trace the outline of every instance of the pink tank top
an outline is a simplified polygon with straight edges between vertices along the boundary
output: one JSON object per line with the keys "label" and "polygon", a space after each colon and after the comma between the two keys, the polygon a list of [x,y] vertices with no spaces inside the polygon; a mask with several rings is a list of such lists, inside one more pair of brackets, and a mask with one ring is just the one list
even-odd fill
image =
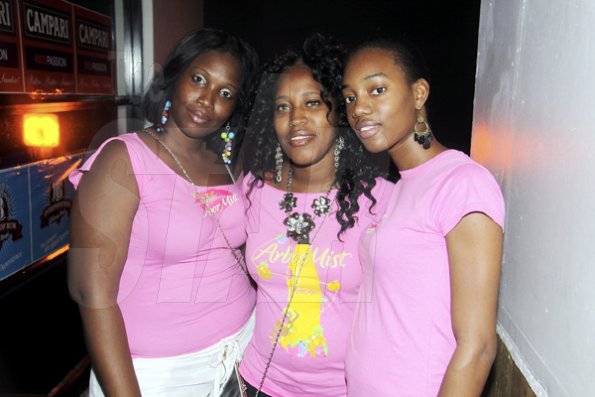
{"label": "pink tank top", "polygon": [[130,349],[133,357],[167,357],[199,351],[238,331],[249,318],[255,304],[255,292],[234,257],[216,223],[218,221],[232,247],[240,247],[246,239],[243,203],[240,184],[205,187],[198,187],[198,199],[195,198],[195,188],[185,179],[174,172],[145,145],[135,132],[107,140],[78,170],[71,174],[70,179],[76,188],[83,173],[89,170],[106,143],[115,139],[123,141],[126,145],[139,189],[140,203],[134,218],[127,258],[120,282],[118,301],[125,323]]}

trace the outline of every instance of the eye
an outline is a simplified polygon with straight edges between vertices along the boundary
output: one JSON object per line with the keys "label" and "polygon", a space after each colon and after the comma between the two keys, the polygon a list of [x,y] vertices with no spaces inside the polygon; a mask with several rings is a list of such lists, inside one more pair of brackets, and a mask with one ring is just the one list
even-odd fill
{"label": "eye", "polygon": [[372,90],[372,95],[379,95],[385,92],[386,90],[386,88],[384,87],[377,87]]}
{"label": "eye", "polygon": [[349,95],[344,97],[344,102],[347,104],[351,104],[351,103],[355,102],[356,98],[354,95]]}
{"label": "eye", "polygon": [[275,110],[277,112],[285,112],[290,110],[290,106],[289,105],[285,103],[281,103],[276,105]]}
{"label": "eye", "polygon": [[220,91],[220,95],[226,99],[232,99],[235,97],[229,89],[223,89]]}
{"label": "eye", "polygon": [[205,77],[203,75],[199,74],[193,74],[192,77],[192,81],[202,86],[204,86],[205,85],[207,81]]}
{"label": "eye", "polygon": [[315,107],[321,104],[321,100],[316,99],[314,100],[308,100],[306,103],[306,107],[308,108]]}

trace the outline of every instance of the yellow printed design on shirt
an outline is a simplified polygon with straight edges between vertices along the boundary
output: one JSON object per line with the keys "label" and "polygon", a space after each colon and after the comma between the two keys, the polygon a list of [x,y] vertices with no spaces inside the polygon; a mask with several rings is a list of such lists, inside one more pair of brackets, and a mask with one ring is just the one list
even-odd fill
{"label": "yellow printed design on shirt", "polygon": [[[288,286],[288,302],[292,302],[284,310],[283,315],[287,310],[287,316],[280,335],[279,343],[285,350],[289,347],[298,348],[298,355],[303,356],[307,354],[311,357],[325,356],[329,353],[321,322],[321,312],[323,300],[323,296],[320,284],[320,280],[309,244],[298,244],[295,249],[290,262],[290,268],[291,276],[287,282]],[[271,337],[275,338],[282,320],[280,317]]]}
{"label": "yellow printed design on shirt", "polygon": [[275,278],[280,276],[287,279],[286,284],[288,288],[286,298],[288,302],[294,293],[291,305],[284,307],[277,320],[274,328],[269,335],[271,342],[275,342],[283,316],[287,313],[278,341],[283,349],[299,357],[307,357],[314,358],[328,356],[328,346],[322,322],[322,317],[326,309],[330,307],[338,296],[342,287],[341,282],[336,279],[323,282],[320,278],[319,272],[324,272],[330,269],[341,269],[345,267],[346,261],[353,254],[343,251],[335,252],[329,247],[324,249],[319,247],[306,245],[297,245],[293,251],[289,238],[283,234],[278,234],[273,239],[263,243],[250,258],[260,281],[264,283],[271,282],[276,283]]}

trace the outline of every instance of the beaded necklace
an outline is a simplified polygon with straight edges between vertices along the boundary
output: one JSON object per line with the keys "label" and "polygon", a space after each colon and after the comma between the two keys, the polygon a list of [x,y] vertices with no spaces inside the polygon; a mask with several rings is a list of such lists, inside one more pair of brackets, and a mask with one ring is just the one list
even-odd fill
{"label": "beaded necklace", "polygon": [[[287,228],[287,235],[298,243],[291,258],[291,263],[296,262],[294,267],[296,272],[292,285],[291,291],[286,308],[281,319],[273,341],[273,346],[269,355],[261,378],[254,397],[258,397],[263,386],[275,352],[282,334],[285,329],[292,302],[297,289],[302,270],[307,261],[314,261],[311,249],[311,244],[315,240],[330,212],[331,206],[331,201],[328,197],[335,184],[334,180],[325,194],[314,200],[312,207],[316,216],[321,218],[321,222],[312,239],[310,239],[310,233],[316,226],[311,215],[306,212],[300,213],[296,212],[286,217],[283,223]],[[287,191],[284,195],[283,199],[279,202],[279,206],[285,213],[289,214],[297,205],[297,198],[291,191],[293,172],[291,165],[288,171]]]}
{"label": "beaded necklace", "polygon": [[[295,212],[291,213],[293,209],[297,207],[297,198],[291,191],[291,187],[293,175],[293,167],[289,167],[287,181],[287,190],[279,204],[279,208],[288,214],[283,223],[287,228],[287,236],[291,238],[295,241],[301,244],[310,244],[310,233],[316,226],[312,215],[304,211],[303,213]],[[331,208],[331,201],[328,197],[335,184],[334,179],[327,192],[314,200],[311,206],[315,216],[319,217],[329,215]]]}

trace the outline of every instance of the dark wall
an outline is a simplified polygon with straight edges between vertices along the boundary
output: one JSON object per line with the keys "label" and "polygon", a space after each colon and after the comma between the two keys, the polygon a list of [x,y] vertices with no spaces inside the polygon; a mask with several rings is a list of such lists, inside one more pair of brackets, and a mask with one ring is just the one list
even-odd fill
{"label": "dark wall", "polygon": [[176,0],[173,2],[170,0],[153,0],[154,61],[156,70],[161,67],[167,56],[181,38],[190,30],[203,25],[202,16],[203,5],[201,0]]}
{"label": "dark wall", "polygon": [[28,269],[5,280],[0,285],[0,313],[2,313],[2,325],[0,329],[0,396],[46,396],[53,388],[57,396],[79,396],[86,386],[88,378],[88,366],[77,305],[70,299],[66,283],[66,254],[61,255],[33,269]]}
{"label": "dark wall", "polygon": [[307,0],[284,2],[270,0],[258,1],[236,1],[204,0],[204,26],[223,29],[240,35],[253,44],[264,59],[282,51],[288,46],[298,46],[309,33],[316,31],[334,36],[350,46],[371,35],[403,35],[417,44],[425,55],[430,67],[432,78],[430,108],[430,120],[435,133],[439,140],[448,146],[469,152],[475,77],[480,0],[444,1],[414,0]]}

